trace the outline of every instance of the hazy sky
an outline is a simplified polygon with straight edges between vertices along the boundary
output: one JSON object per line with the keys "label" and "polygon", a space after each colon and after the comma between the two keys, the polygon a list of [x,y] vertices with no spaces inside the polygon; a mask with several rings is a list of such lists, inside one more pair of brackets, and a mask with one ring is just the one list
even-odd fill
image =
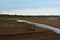
{"label": "hazy sky", "polygon": [[49,15],[60,15],[60,0],[0,0],[0,14],[9,14],[7,13],[11,14],[15,14],[26,15],[28,14],[29,15],[46,15],[44,14]]}

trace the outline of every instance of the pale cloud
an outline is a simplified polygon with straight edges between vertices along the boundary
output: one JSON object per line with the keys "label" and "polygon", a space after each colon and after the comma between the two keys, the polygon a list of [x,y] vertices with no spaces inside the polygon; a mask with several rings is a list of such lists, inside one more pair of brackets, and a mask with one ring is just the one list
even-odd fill
{"label": "pale cloud", "polygon": [[60,15],[60,8],[41,8],[39,9],[24,9],[16,10],[4,11],[0,14],[2,14],[15,15]]}

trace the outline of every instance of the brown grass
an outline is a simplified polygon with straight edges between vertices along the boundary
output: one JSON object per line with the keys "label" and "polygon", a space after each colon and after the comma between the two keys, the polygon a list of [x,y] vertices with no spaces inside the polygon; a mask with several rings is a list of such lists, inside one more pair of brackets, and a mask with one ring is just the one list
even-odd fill
{"label": "brown grass", "polygon": [[[34,25],[32,25],[24,23],[17,23],[16,21],[10,20],[8,19],[22,19],[26,20],[40,23],[50,25],[55,27],[60,28],[60,20],[58,20],[58,19],[54,17],[48,18],[41,18],[35,17],[37,18],[34,17],[30,18],[26,17],[28,18],[24,17],[26,18],[19,17],[17,18],[3,18],[3,20],[8,21],[10,21],[8,22],[13,24],[8,24],[7,22],[5,26],[5,24],[0,24],[0,31],[3,30],[7,31],[9,33],[12,31],[10,30],[4,30],[7,29],[12,29],[13,31],[12,32],[16,31],[21,30],[20,33],[22,34],[11,35],[7,36],[9,35],[0,35],[0,40],[60,40],[60,34],[57,34],[49,30],[43,28],[39,28]],[[35,31],[28,30],[27,32],[28,27],[29,28],[33,28],[37,30]],[[1,17],[0,20],[2,19]],[[22,33],[22,31],[23,31],[23,32]]]}

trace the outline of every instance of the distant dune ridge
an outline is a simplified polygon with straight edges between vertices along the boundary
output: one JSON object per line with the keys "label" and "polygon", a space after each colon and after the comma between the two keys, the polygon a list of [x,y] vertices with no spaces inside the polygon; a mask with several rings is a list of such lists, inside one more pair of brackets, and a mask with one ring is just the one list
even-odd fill
{"label": "distant dune ridge", "polygon": [[41,8],[39,9],[26,9],[14,10],[10,10],[2,11],[0,14],[4,14],[13,15],[33,15],[31,16],[36,15],[34,16],[39,15],[60,15],[60,8]]}

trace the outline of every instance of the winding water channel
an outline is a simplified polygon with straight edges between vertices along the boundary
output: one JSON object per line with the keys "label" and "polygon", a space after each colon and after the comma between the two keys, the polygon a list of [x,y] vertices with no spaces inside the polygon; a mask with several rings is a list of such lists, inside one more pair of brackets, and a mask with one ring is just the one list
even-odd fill
{"label": "winding water channel", "polygon": [[57,28],[47,25],[39,23],[27,21],[25,20],[15,20],[18,22],[24,22],[29,24],[33,24],[38,27],[45,28],[54,32],[58,34],[60,34],[60,29],[58,28]]}

